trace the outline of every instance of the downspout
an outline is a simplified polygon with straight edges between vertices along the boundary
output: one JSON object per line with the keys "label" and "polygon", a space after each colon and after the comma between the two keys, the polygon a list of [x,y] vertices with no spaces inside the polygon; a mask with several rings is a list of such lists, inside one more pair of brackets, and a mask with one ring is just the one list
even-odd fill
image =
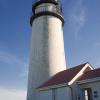
{"label": "downspout", "polygon": [[55,89],[56,88],[52,89],[52,100],[56,100],[56,96],[55,93],[56,95],[55,91],[56,93]]}
{"label": "downspout", "polygon": [[69,84],[68,86],[71,90],[71,100],[75,100],[73,98],[73,90],[71,86]]}

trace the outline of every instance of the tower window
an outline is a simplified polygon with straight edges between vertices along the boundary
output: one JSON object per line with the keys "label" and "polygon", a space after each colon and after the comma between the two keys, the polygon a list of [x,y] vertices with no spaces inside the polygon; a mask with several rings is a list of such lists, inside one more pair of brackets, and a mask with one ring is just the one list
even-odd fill
{"label": "tower window", "polygon": [[52,5],[48,3],[44,4],[42,4],[36,8],[35,13],[44,12],[45,11],[49,11],[57,13],[61,14],[59,13],[61,12],[59,6],[53,5],[52,3]]}

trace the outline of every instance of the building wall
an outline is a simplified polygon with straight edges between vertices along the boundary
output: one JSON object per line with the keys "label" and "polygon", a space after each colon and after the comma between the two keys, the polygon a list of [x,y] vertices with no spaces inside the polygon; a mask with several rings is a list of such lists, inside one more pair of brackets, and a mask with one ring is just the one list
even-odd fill
{"label": "building wall", "polygon": [[38,96],[40,96],[39,99],[40,100],[72,100],[71,95],[71,91],[69,87],[60,87],[62,88],[57,88],[53,89],[45,90],[39,92],[40,95]]}
{"label": "building wall", "polygon": [[54,100],[71,100],[71,96],[72,98],[71,93],[71,89],[68,87],[62,87],[64,88],[60,88],[56,89],[56,99]]}
{"label": "building wall", "polygon": [[100,81],[98,81],[94,82],[86,83],[79,85],[80,89],[91,88],[92,90],[92,96],[93,100],[100,100]]}
{"label": "building wall", "polygon": [[50,89],[48,90],[40,91],[38,96],[38,100],[52,100],[52,90]]}
{"label": "building wall", "polygon": [[79,87],[76,82],[71,85],[72,91],[72,100],[78,100],[79,97],[81,99],[79,100],[84,100],[82,96],[82,93]]}

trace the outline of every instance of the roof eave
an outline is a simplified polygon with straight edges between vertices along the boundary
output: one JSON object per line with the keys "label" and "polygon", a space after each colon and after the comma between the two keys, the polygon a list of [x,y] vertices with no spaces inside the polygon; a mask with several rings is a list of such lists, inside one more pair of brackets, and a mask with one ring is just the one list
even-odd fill
{"label": "roof eave", "polygon": [[63,87],[68,86],[68,85],[67,81],[66,83],[55,85],[45,87],[37,88],[40,92],[41,91],[51,89]]}
{"label": "roof eave", "polygon": [[83,80],[77,82],[77,84],[81,85],[82,84],[89,83],[93,82],[100,81],[100,77],[96,77],[96,78],[87,79]]}

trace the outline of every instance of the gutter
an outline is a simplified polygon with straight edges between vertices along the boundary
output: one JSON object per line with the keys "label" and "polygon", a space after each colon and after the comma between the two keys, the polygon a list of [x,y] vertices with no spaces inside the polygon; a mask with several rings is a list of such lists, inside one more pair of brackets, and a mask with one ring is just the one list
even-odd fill
{"label": "gutter", "polygon": [[39,88],[37,88],[39,91],[51,89],[63,87],[68,86],[68,85],[69,84],[65,83],[63,84],[62,84],[50,86]]}

